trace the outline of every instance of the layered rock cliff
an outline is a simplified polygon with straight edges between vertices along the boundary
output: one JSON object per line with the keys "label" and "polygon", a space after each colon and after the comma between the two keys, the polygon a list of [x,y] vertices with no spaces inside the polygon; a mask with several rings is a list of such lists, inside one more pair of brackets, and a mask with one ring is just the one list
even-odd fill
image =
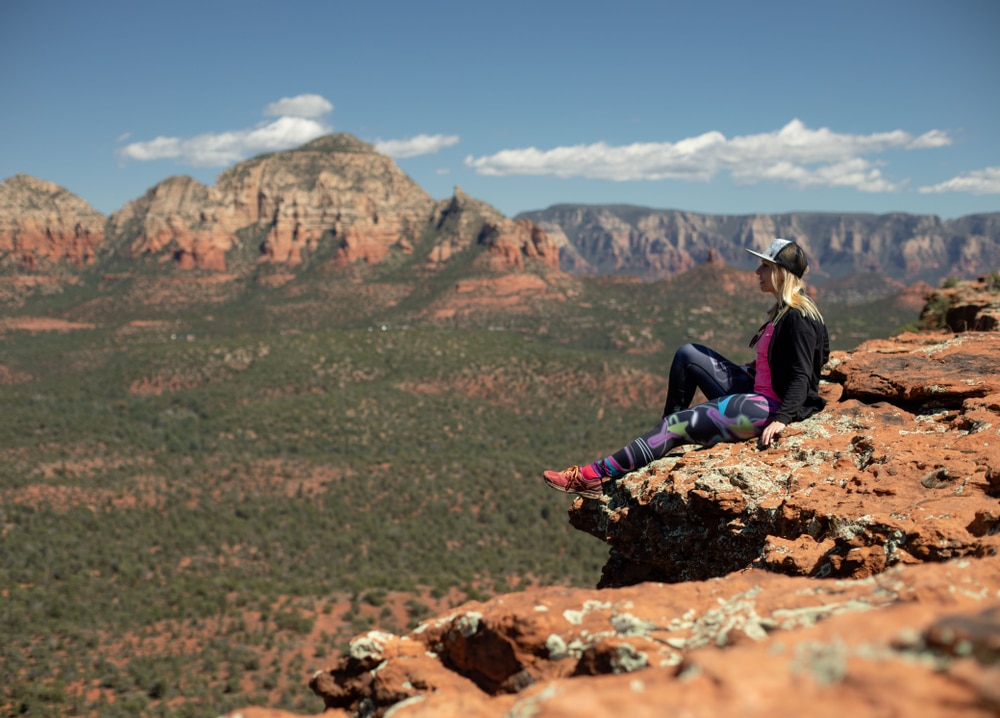
{"label": "layered rock cliff", "polygon": [[711,215],[619,205],[558,205],[544,210],[522,213],[554,237],[560,245],[563,268],[576,274],[633,274],[650,280],[680,273],[704,261],[710,252],[716,252],[730,265],[750,268],[753,263],[744,248],[763,249],[775,236],[797,240],[807,251],[811,259],[810,281],[819,285],[851,275],[874,273],[899,282],[927,281],[936,285],[946,276],[973,278],[1000,264],[1000,213],[970,216],[946,221],[931,215],[884,214],[794,213],[771,215]]}
{"label": "layered rock cliff", "polygon": [[559,270],[559,258],[558,245],[544,232],[529,220],[511,220],[487,203],[469,196],[457,186],[452,197],[437,204],[430,223],[437,232],[433,247],[426,260],[429,266],[436,267],[445,263],[454,255],[479,245],[486,249],[486,258],[478,264],[498,269],[524,269],[526,259],[536,260],[553,270]]}
{"label": "layered rock cliff", "polygon": [[[825,375],[826,411],[786,429],[776,446],[763,451],[750,442],[679,452],[609,485],[601,499],[575,499],[569,511],[572,524],[607,541],[612,551],[598,590],[551,587],[468,603],[401,636],[375,631],[356,637],[343,657],[314,675],[309,687],[324,700],[328,716],[546,716],[664,715],[667,710],[694,716],[726,715],[995,716],[1000,712],[1000,357],[1000,333],[937,330],[870,342],[832,357]],[[977,283],[957,283],[950,301],[981,327],[1000,306],[1000,287],[993,288],[990,276]],[[237,713],[245,717],[288,714],[251,709]]]}
{"label": "layered rock cliff", "polygon": [[105,234],[105,218],[69,192],[52,184],[21,175],[0,184],[0,260],[27,270],[64,262],[80,267],[100,259],[114,266],[116,272],[129,272],[138,260],[150,260],[164,268],[197,269],[240,274],[265,262],[292,272],[316,257],[335,266],[382,263],[392,251],[405,256],[418,251],[427,253],[425,268],[433,270],[445,266],[458,253],[481,249],[486,258],[480,264],[497,271],[521,271],[530,259],[554,269],[558,268],[558,250],[545,233],[528,220],[514,221],[457,188],[452,199],[437,202],[374,147],[344,133],[323,137],[294,150],[263,155],[238,164],[223,172],[214,186],[207,186],[188,176],[169,177],[109,217]]}
{"label": "layered rock cliff", "polygon": [[189,177],[169,178],[110,217],[109,233],[124,240],[132,257],[147,255],[171,258],[183,267],[221,270],[249,262],[267,261],[296,267],[327,243],[340,263],[380,262],[393,247],[407,252],[428,221],[436,202],[375,147],[345,134],[322,137],[296,150],[263,155],[238,164],[222,173],[213,187],[207,188]]}
{"label": "layered rock cliff", "polygon": [[61,262],[81,268],[93,262],[104,239],[105,217],[91,207],[81,198],[50,182],[20,174],[0,182],[0,264],[12,269],[29,272],[46,269]]}

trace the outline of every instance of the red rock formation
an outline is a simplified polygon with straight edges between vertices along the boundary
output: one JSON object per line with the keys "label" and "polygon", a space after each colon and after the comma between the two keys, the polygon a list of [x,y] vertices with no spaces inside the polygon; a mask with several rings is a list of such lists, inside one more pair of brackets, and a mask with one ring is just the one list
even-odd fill
{"label": "red rock formation", "polygon": [[484,225],[479,240],[488,247],[489,255],[493,260],[492,265],[499,269],[508,269],[523,270],[525,259],[537,260],[554,271],[559,269],[558,249],[545,232],[528,220],[510,220],[505,218],[497,223]]}
{"label": "red rock formation", "polygon": [[104,239],[105,218],[80,198],[55,184],[22,174],[0,181],[0,263],[11,263],[23,270],[35,271],[45,269],[48,265],[66,263],[78,268],[93,263]]}
{"label": "red rock formation", "polygon": [[706,264],[717,266],[725,266],[725,261],[722,255],[715,249],[709,249],[707,258],[706,259]]}
{"label": "red rock formation", "polygon": [[935,290],[930,284],[923,282],[917,282],[908,286],[896,297],[895,302],[897,306],[904,307],[911,310],[920,311],[926,305],[928,296]]}
{"label": "red rock formation", "polygon": [[708,581],[599,590],[551,588],[506,595],[484,603],[470,602],[401,636],[374,631],[354,638],[346,655],[311,679],[311,686],[329,709],[324,715],[361,715],[402,717],[500,716],[663,716],[665,708],[691,716],[750,715],[882,716],[886,715],[994,717],[1000,706],[998,655],[1000,630],[1000,558],[896,568],[869,580],[831,582],[753,571]]}
{"label": "red rock formation", "polygon": [[529,220],[511,220],[487,203],[470,197],[460,187],[456,187],[452,199],[439,202],[431,222],[437,232],[437,238],[427,260],[428,267],[440,268],[458,253],[468,251],[477,245],[485,247],[487,254],[485,263],[489,268],[500,271],[521,270],[525,269],[525,260],[535,260],[553,270],[559,270],[559,249],[555,241],[545,232]]}
{"label": "red rock formation", "polygon": [[439,268],[449,261],[455,254],[472,249],[487,222],[500,223],[505,219],[503,215],[489,204],[471,197],[456,185],[452,199],[440,201],[436,206],[431,222],[437,233],[436,241],[427,259],[427,263],[430,268]]}
{"label": "red rock formation", "polygon": [[226,269],[225,255],[236,243],[235,230],[207,222],[204,210],[209,201],[209,188],[189,176],[170,177],[149,190],[143,197],[128,203],[122,210],[112,215],[110,223],[114,234],[139,228],[129,246],[130,256],[150,255],[175,262],[183,269],[202,268],[222,271]]}
{"label": "red rock formation", "polygon": [[1000,331],[1000,270],[991,274],[980,277],[974,282],[955,282],[927,294],[927,303],[921,314],[921,321],[930,328],[946,327],[953,331]]}
{"label": "red rock formation", "polygon": [[263,155],[238,164],[222,173],[214,187],[207,188],[188,177],[170,178],[110,217],[113,234],[131,236],[131,254],[149,254],[176,260],[181,267],[225,270],[235,263],[266,261],[295,267],[325,242],[335,246],[337,263],[380,262],[394,246],[406,251],[430,218],[435,202],[388,158],[357,139],[343,134],[323,137],[295,150]]}
{"label": "red rock formation", "polygon": [[[1000,424],[1000,333],[915,335],[869,342],[850,353],[836,353],[831,360],[826,393],[841,397],[820,414],[787,428],[776,447],[761,451],[753,443],[727,444],[675,454],[619,481],[602,501],[577,501],[570,514],[573,525],[606,541],[613,549],[601,585],[621,585],[643,580],[681,581],[719,576],[754,565],[806,576],[865,577],[895,564],[989,555],[1000,549],[1000,509],[994,496],[1000,481],[1000,443],[989,438]],[[669,537],[669,550],[664,550],[663,537]]]}
{"label": "red rock formation", "polygon": [[477,271],[474,276],[459,281],[449,290],[444,291],[422,313],[425,318],[439,320],[493,312],[501,316],[506,313],[527,311],[538,302],[563,301],[566,297],[566,276],[559,271],[559,248],[550,236],[528,220],[511,220],[486,203],[469,196],[457,186],[452,199],[438,203],[431,224],[436,234],[434,243],[424,263],[424,270],[437,273],[460,255],[472,254]]}

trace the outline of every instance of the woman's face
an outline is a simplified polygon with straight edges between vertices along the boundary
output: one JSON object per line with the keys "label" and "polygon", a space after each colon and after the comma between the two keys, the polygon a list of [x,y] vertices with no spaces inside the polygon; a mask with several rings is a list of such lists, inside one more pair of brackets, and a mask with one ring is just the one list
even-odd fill
{"label": "woman's face", "polygon": [[762,261],[760,265],[755,272],[758,277],[759,281],[760,290],[765,293],[775,294],[775,288],[772,281],[772,265],[766,261]]}

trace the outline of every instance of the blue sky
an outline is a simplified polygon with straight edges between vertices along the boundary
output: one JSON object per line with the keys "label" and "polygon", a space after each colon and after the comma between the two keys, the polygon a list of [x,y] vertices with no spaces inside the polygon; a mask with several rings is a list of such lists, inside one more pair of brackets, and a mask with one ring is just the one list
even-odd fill
{"label": "blue sky", "polygon": [[502,2],[259,1],[141,2],[5,0],[0,7],[0,180],[21,172],[60,184],[108,214],[171,175],[188,174],[210,185],[228,165],[262,152],[293,147],[328,131],[347,132],[378,146],[435,198],[449,197],[456,185],[510,215],[559,203],[622,203],[721,214],[817,211],[937,214],[945,218],[1000,210],[1000,3],[995,0],[844,0],[836,2],[667,2],[506,0]]}

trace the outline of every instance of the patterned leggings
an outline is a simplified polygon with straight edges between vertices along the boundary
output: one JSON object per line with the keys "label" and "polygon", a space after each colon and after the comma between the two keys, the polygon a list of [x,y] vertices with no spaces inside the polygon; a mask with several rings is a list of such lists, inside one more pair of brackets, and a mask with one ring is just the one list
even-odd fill
{"label": "patterned leggings", "polygon": [[[615,453],[595,463],[593,467],[602,477],[617,478],[665,456],[675,447],[685,444],[697,444],[706,447],[722,442],[738,442],[761,435],[771,416],[780,408],[773,400],[753,392],[753,377],[745,370],[709,348],[694,344],[686,344],[678,350],[672,361],[667,398],[662,419],[655,427]],[[701,389],[709,401],[687,408],[697,388]]]}

